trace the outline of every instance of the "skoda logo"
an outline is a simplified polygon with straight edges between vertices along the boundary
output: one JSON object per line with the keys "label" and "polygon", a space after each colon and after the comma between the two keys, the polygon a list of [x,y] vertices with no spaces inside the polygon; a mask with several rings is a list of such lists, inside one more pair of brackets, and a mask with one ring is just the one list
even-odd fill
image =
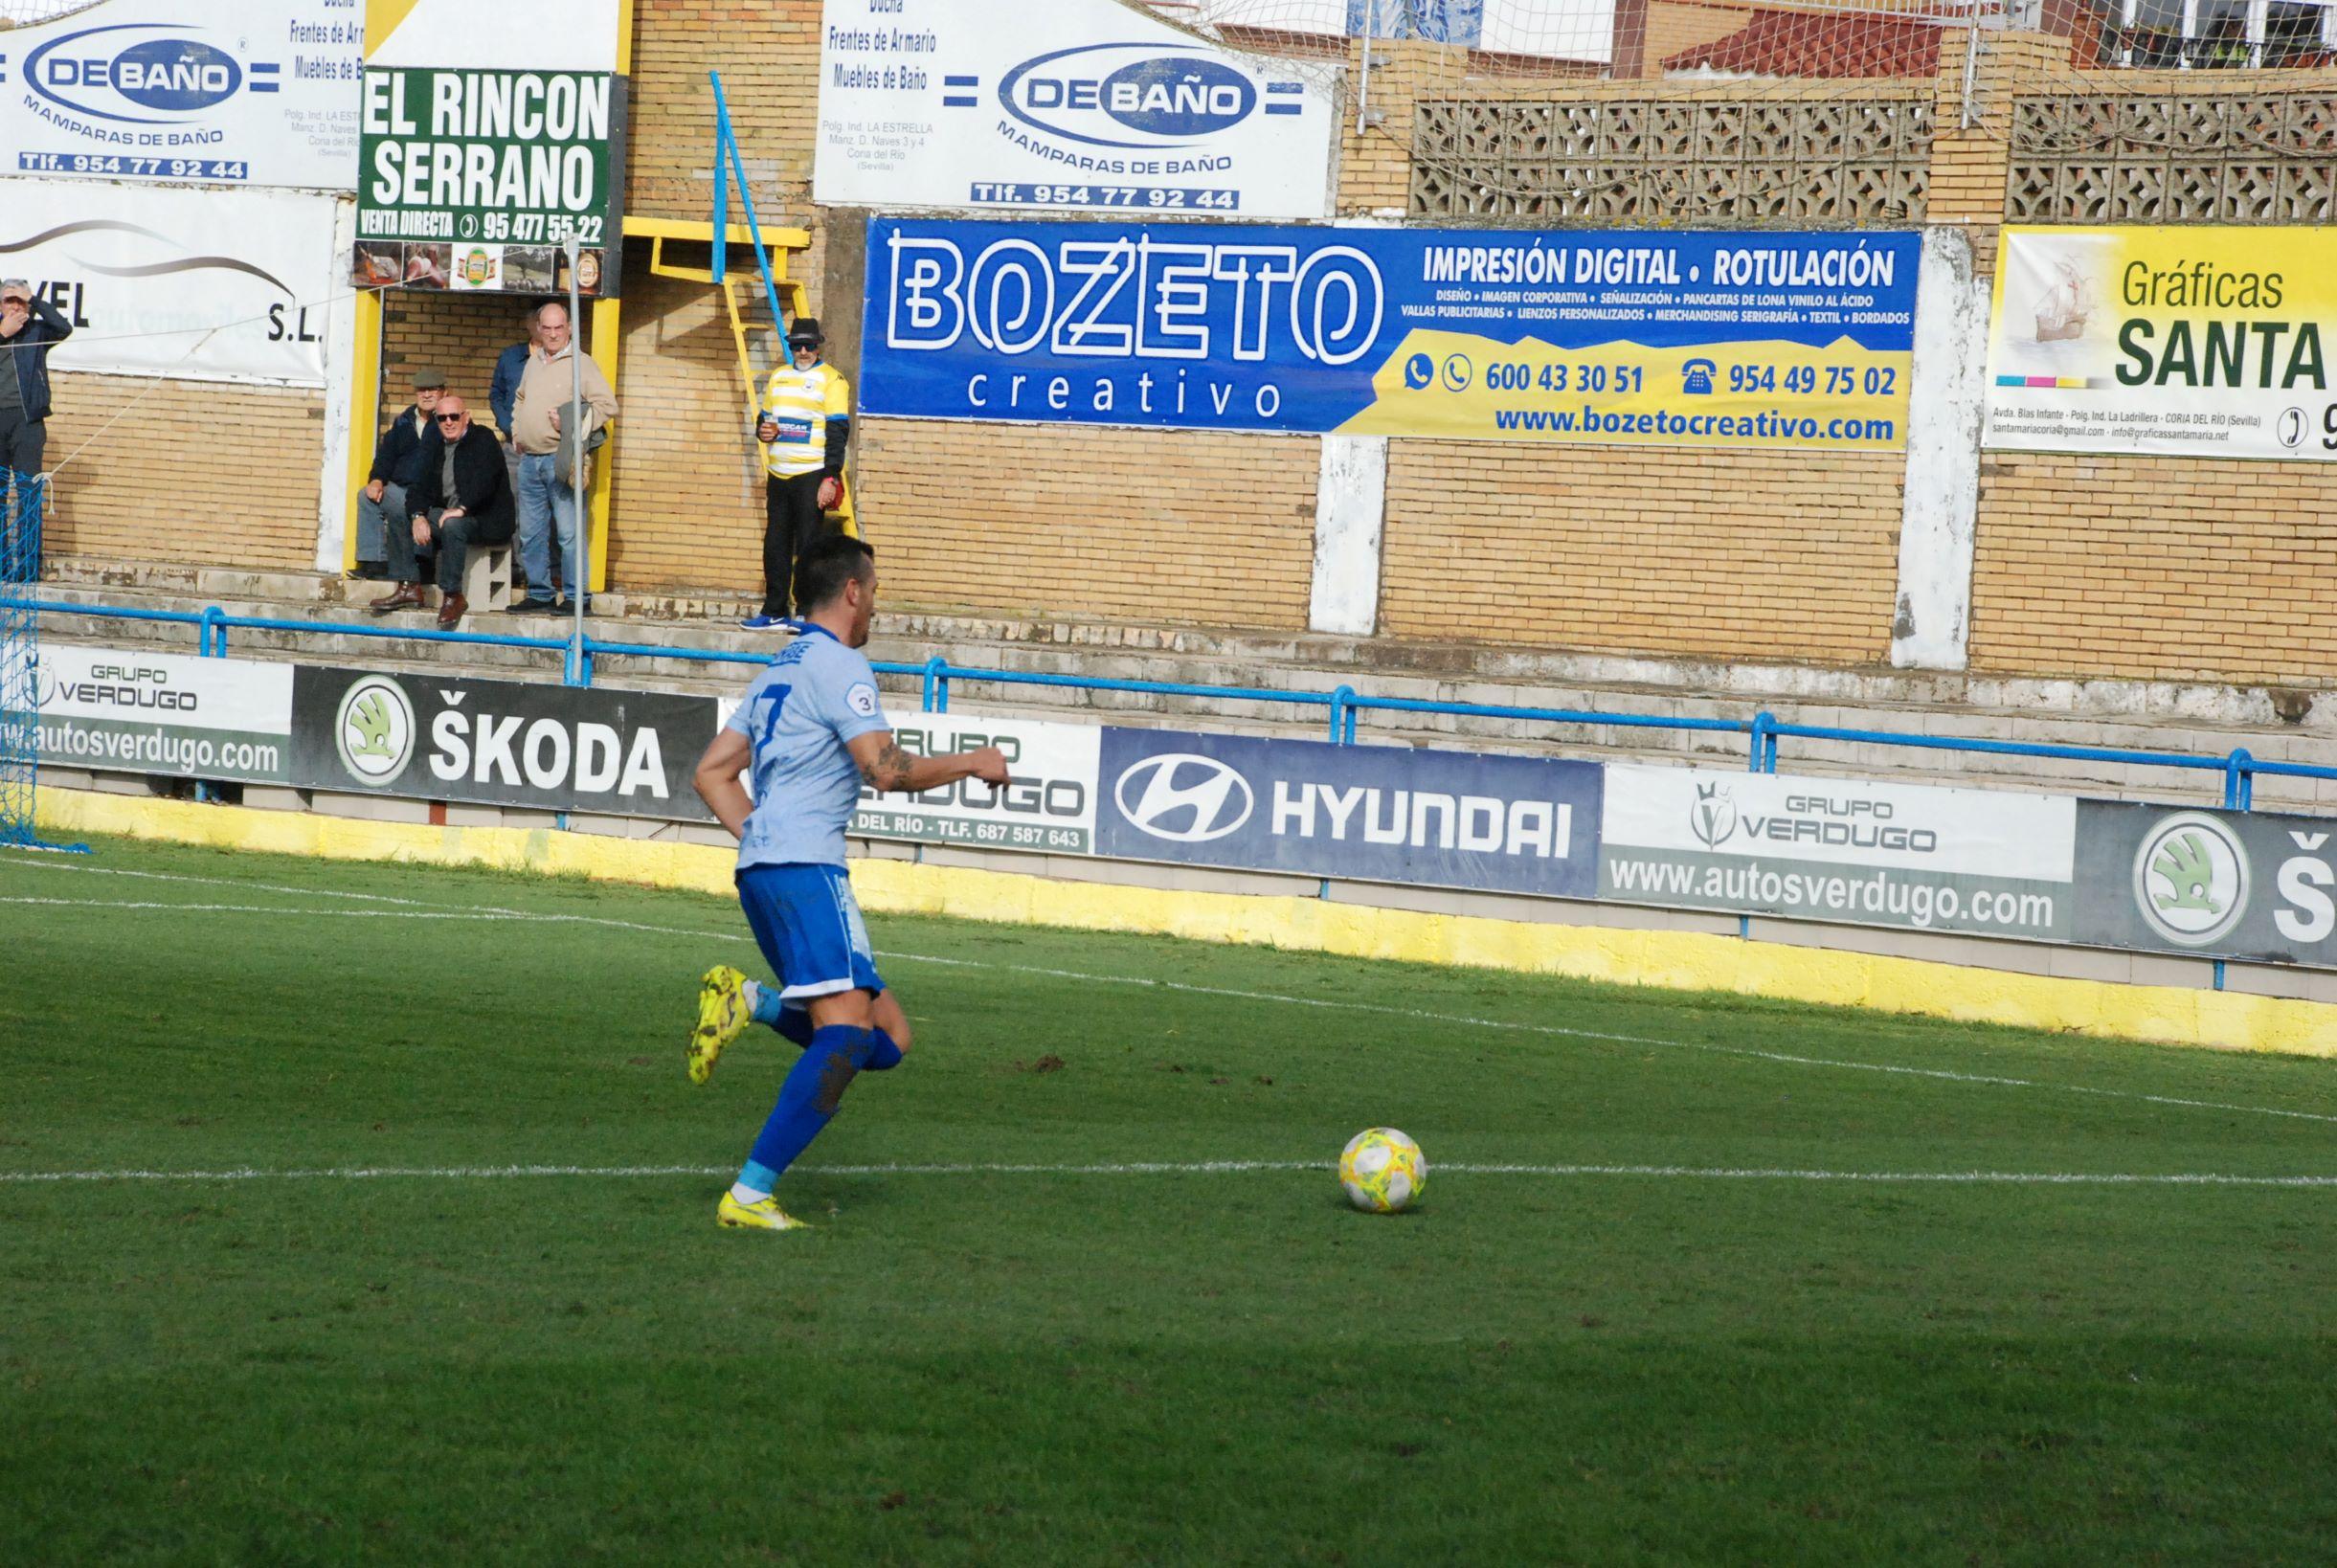
{"label": "skoda logo", "polygon": [[2165,939],[2186,946],[2205,946],[2228,934],[2244,912],[2251,876],[2245,848],[2225,822],[2207,813],[2190,812],[2163,818],[2145,837],[2134,860],[2132,878],[2138,908],[2149,926]]}
{"label": "skoda logo", "polygon": [[334,734],[337,752],[345,769],[360,782],[376,785],[389,783],[401,773],[412,756],[416,738],[416,722],[411,701],[398,683],[387,677],[375,675],[360,678],[346,690],[335,716]]}
{"label": "skoda logo", "polygon": [[1048,133],[1097,146],[1144,148],[1171,146],[1205,138],[1241,123],[1258,107],[1258,88],[1247,77],[1196,49],[1146,44],[1104,44],[1060,51],[1028,59],[1006,73],[998,88],[1001,106],[1018,120]]}
{"label": "skoda logo", "polygon": [[1132,824],[1152,837],[1175,842],[1202,842],[1223,838],[1238,830],[1250,818],[1254,803],[1253,791],[1239,772],[1215,758],[1190,753],[1170,753],[1144,759],[1122,772],[1113,794],[1120,812]]}
{"label": "skoda logo", "polygon": [[24,62],[24,79],[37,94],[69,110],[100,119],[141,124],[169,123],[157,116],[187,116],[210,109],[233,97],[244,81],[244,71],[234,56],[214,45],[183,35],[180,28],[150,24],[121,24],[66,34],[33,50]]}

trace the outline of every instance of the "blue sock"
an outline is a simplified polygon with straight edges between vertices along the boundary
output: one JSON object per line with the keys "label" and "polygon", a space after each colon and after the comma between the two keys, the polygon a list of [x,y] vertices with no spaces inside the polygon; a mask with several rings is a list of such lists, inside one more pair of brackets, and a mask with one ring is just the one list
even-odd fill
{"label": "blue sock", "polygon": [[798,1046],[808,1045],[813,1034],[813,1026],[807,1009],[785,1007],[778,989],[750,980],[753,997],[751,1010],[753,1020],[772,1028]]}
{"label": "blue sock", "polygon": [[863,1070],[875,1071],[888,1070],[899,1064],[904,1058],[904,1054],[883,1028],[876,1028],[871,1031],[874,1042]]}
{"label": "blue sock", "polygon": [[853,1076],[865,1064],[875,1045],[874,1032],[841,1026],[819,1029],[783,1082],[773,1109],[740,1176],[741,1184],[767,1191],[829,1122]]}

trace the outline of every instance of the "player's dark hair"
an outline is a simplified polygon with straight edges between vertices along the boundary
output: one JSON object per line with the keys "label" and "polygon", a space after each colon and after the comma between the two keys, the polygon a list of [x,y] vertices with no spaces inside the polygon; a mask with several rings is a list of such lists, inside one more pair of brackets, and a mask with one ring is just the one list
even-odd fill
{"label": "player's dark hair", "polygon": [[848,582],[872,580],[874,550],[861,539],[839,533],[830,535],[812,545],[797,561],[795,591],[797,601],[807,613],[820,610],[835,600]]}

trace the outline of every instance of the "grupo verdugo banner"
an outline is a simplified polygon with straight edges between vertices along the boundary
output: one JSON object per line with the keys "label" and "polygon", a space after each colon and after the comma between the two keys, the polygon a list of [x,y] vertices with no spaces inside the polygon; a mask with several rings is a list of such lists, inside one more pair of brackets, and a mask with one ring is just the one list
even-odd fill
{"label": "grupo verdugo banner", "polygon": [[868,232],[863,405],[867,413],[908,416],[1569,442],[1678,444],[1764,449],[1888,450],[1904,447],[1920,240],[1908,233],[1661,234],[872,218]]}

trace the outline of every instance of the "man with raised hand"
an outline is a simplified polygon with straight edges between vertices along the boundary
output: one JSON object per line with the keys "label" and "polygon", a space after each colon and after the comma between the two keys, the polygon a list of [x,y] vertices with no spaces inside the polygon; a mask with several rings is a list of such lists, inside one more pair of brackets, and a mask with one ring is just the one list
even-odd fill
{"label": "man with raised hand", "polygon": [[[51,347],[71,336],[74,326],[66,316],[21,279],[0,280],[0,465],[26,477],[40,475],[45,455],[45,421],[51,411],[48,359]],[[8,474],[0,471],[0,490],[8,487]]]}
{"label": "man with raised hand", "polygon": [[[863,784],[886,792],[920,793],[973,776],[1000,787],[1009,780],[1006,760],[998,748],[915,758],[904,750],[887,723],[865,647],[878,589],[872,551],[859,539],[835,534],[814,545],[797,563],[796,591],[806,627],[755,681],[695,771],[697,793],[741,844],[735,880],[748,921],[777,985],[758,984],[727,965],[708,970],[702,980],[698,1021],[688,1043],[688,1077],[703,1085],[722,1051],[755,1020],[803,1046],[736,1181],[717,1205],[722,1226],[778,1231],[799,1226],[773,1198],[775,1183],[833,1116],[855,1075],[897,1066],[910,1041],[905,1013],[880,976],[844,866],[844,836]],[[741,778],[752,769],[753,796]]]}

